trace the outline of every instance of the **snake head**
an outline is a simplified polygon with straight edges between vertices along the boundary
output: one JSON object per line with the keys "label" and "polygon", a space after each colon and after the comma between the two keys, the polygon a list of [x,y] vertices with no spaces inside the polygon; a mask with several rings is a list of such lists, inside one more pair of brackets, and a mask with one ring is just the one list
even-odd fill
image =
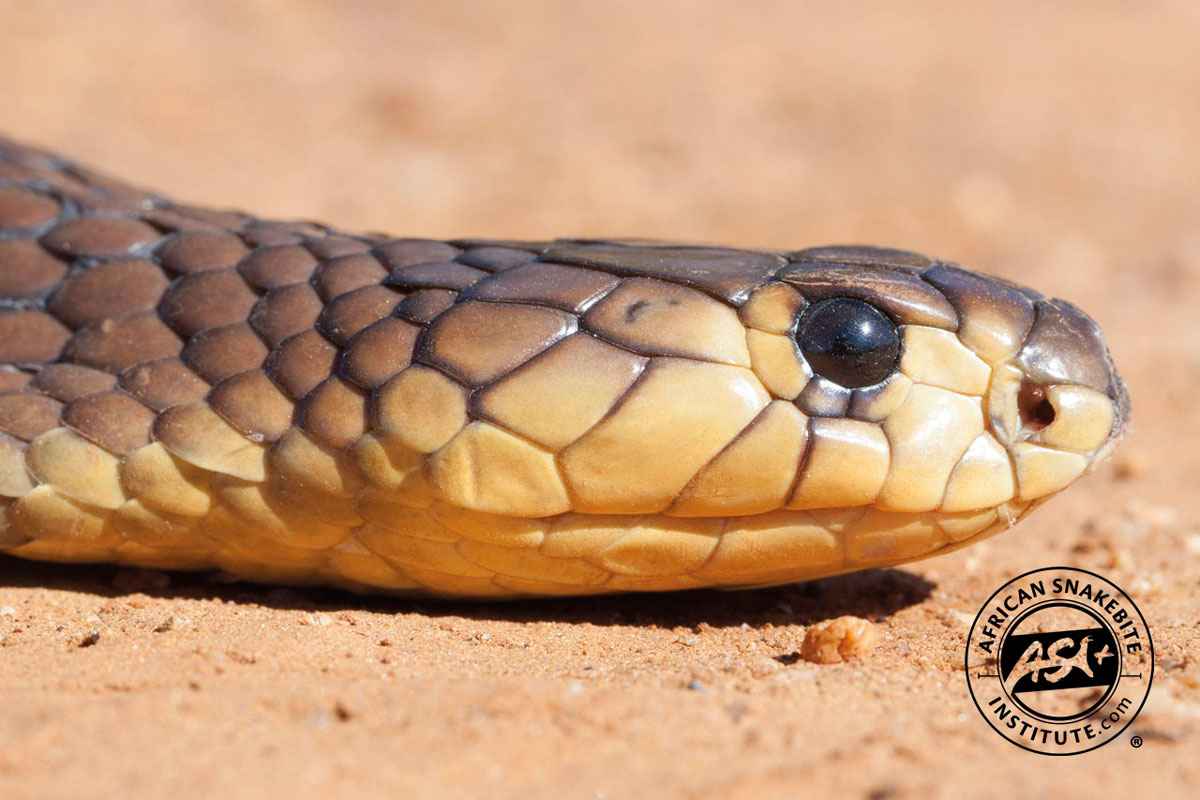
{"label": "snake head", "polygon": [[862,247],[832,247],[792,253],[793,265],[780,273],[780,281],[756,290],[741,308],[756,372],[776,395],[791,399],[810,417],[810,440],[792,506],[818,508],[865,504],[887,512],[958,514],[996,508],[1009,521],[1095,467],[1122,436],[1130,416],[1129,399],[1097,324],[1075,306],[1019,286],[910,253]]}
{"label": "snake head", "polygon": [[[563,513],[739,518],[776,511],[871,511],[903,515],[999,512],[1007,521],[1070,483],[1110,450],[1128,419],[1128,399],[1095,323],[1065,302],[917,254],[866,247],[826,247],[784,254],[640,243],[556,245],[533,263],[482,280],[428,327],[409,370],[377,393],[381,429],[403,435],[431,407],[465,406],[434,441],[416,443],[430,455],[428,470],[444,502],[498,515],[541,518]],[[569,311],[554,293],[572,292]]]}

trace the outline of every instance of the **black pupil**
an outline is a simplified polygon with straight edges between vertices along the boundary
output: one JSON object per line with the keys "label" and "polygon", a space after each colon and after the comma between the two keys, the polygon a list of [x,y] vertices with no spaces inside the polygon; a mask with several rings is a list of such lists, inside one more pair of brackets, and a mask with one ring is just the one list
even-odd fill
{"label": "black pupil", "polygon": [[809,309],[801,323],[797,339],[804,356],[816,374],[847,388],[870,386],[884,380],[895,368],[899,358],[900,340],[897,329],[890,319],[874,306],[853,298],[834,298],[817,303]]}

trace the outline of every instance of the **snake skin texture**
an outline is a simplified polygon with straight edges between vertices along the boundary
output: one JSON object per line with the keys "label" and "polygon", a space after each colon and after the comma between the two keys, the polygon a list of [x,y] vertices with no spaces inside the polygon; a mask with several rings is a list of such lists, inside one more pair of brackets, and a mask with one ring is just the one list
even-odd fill
{"label": "snake skin texture", "polygon": [[[639,241],[441,241],[343,233],[315,223],[263,221],[247,214],[192,208],[108,178],[55,156],[0,139],[0,552],[35,559],[214,570],[259,581],[333,584],[361,590],[483,597],[766,585],[904,562],[962,546],[1005,528],[1093,467],[1122,435],[1129,413],[1127,398],[1096,324],[1070,304],[918,254],[866,247],[757,251]],[[850,389],[814,373],[796,340],[804,310],[831,297],[866,300],[895,324],[902,346],[894,370],[873,385]]]}

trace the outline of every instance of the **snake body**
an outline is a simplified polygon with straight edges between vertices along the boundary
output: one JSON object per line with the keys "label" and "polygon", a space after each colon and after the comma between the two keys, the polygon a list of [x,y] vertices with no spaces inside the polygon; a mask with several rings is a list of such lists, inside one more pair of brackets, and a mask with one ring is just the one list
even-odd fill
{"label": "snake body", "polygon": [[[0,552],[35,559],[221,571],[258,581],[335,584],[361,590],[469,596],[544,595],[767,585],[904,562],[960,547],[1003,529],[1097,464],[1121,436],[1130,412],[1126,395],[1095,322],[1067,303],[915,253],[866,247],[765,251],[625,240],[529,242],[392,238],[181,205],[41,151],[0,140]],[[895,358],[850,364],[850,378],[835,378],[806,347],[818,309],[833,321],[866,305],[895,345]]]}

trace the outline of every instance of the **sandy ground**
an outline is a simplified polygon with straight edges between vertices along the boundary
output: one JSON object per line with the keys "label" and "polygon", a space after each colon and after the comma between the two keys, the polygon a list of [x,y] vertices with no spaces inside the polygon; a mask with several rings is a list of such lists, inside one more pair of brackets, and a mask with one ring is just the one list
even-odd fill
{"label": "sandy ground", "polygon": [[[439,3],[246,1],[37,4],[0,0],[0,127],[190,200],[399,233],[533,237],[574,234],[639,235],[790,246],[863,240],[930,251],[1074,300],[1104,324],[1135,401],[1135,429],[1116,459],[1012,532],[960,553],[907,567],[772,590],[489,605],[440,605],[211,582],[208,578],[0,561],[0,797],[804,797],[1119,796],[1186,797],[1200,784],[1200,522],[1195,408],[1200,401],[1200,50],[1200,7],[1189,0],[902,4],[765,2]],[[1057,760],[1023,752],[992,733],[971,704],[961,667],[965,635],[977,607],[1007,578],[1055,563],[1100,570],[1135,596],[1155,635],[1157,669],[1150,702],[1129,735],[1091,754]],[[796,657],[807,626],[847,613],[876,621],[879,650],[857,662],[819,667]]]}

